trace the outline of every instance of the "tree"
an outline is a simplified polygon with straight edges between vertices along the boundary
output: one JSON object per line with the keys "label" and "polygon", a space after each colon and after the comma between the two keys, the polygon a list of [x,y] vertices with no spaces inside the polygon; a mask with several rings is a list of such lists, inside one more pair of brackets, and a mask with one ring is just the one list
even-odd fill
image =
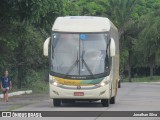
{"label": "tree", "polygon": [[66,1],[65,4],[65,15],[69,15],[71,16],[75,15],[78,16],[76,15],[87,16],[105,16],[105,7],[103,7],[101,3],[105,1],[105,2],[109,0],[86,0],[74,1],[70,0],[72,1]]}
{"label": "tree", "polygon": [[150,76],[151,80],[153,78],[154,70],[156,63],[156,56],[158,55],[160,48],[159,50],[160,46],[160,33],[159,35],[160,27],[160,19],[159,15],[160,10],[157,10],[153,12],[152,13],[141,18],[141,20],[139,24],[141,24],[138,26],[142,29],[140,34],[139,35],[140,42],[139,40],[137,44],[138,47],[136,48],[140,50],[138,51],[142,51],[147,61],[145,61],[149,64],[150,70]]}
{"label": "tree", "polygon": [[1,60],[0,67],[2,71],[2,68],[6,67],[10,69],[14,66],[15,66],[15,64],[18,69],[18,79],[19,83],[18,87],[21,88],[22,78],[24,79],[25,77],[25,72],[32,64],[32,69],[34,69],[34,66],[39,66],[39,64],[43,63],[44,60],[42,56],[42,49],[43,39],[50,34],[51,27],[56,17],[63,14],[64,9],[63,8],[63,1],[61,0],[45,0],[47,1],[39,0],[21,0],[15,1],[5,0],[1,0],[2,4],[0,4],[0,16],[1,14],[0,23],[0,44],[0,50],[2,50],[1,55],[0,62]]}
{"label": "tree", "polygon": [[[137,4],[137,0],[108,0],[107,13],[116,26],[117,26],[119,30],[120,40],[120,48],[121,60],[123,60],[122,63],[127,62],[127,68],[129,81],[131,82],[131,63],[132,59],[131,59],[133,51],[132,46],[133,48],[133,42],[135,35],[136,34],[132,34],[132,32],[135,33],[135,29],[137,28],[133,27],[135,23],[135,20],[133,16],[135,13],[135,7]],[[125,55],[126,60],[125,59],[121,59],[125,56],[122,56]],[[128,54],[126,54],[127,52]],[[127,58],[126,56],[127,55]]]}

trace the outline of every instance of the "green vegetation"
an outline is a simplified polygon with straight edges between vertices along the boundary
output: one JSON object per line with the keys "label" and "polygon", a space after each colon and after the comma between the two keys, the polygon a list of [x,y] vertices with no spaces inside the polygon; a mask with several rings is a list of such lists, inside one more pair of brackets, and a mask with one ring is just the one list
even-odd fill
{"label": "green vegetation", "polygon": [[45,76],[46,70],[41,71],[43,70],[37,72],[33,71],[29,71],[31,72],[27,75],[27,82],[25,86],[23,86],[27,88],[25,89],[29,89],[33,90],[33,93],[48,93],[49,88],[49,84],[47,80],[45,80],[46,78],[45,79],[46,74]]}
{"label": "green vegetation", "polygon": [[0,9],[0,73],[3,73],[4,69],[8,69],[12,76],[14,80],[14,86],[19,89],[28,88],[32,88],[36,91],[45,91],[48,89],[47,82],[45,81],[48,67],[48,62],[47,58],[43,57],[42,53],[43,43],[46,38],[50,36],[52,24],[53,24],[56,17],[61,16],[84,15],[99,16],[108,17],[116,25],[119,30],[120,38],[120,74],[125,74],[128,78],[126,79],[130,81],[135,81],[136,78],[132,79],[131,78],[136,75],[141,76],[150,76],[150,79],[154,79],[154,75],[160,75],[160,57],[160,13],[160,0],[44,0],[18,0],[14,1],[8,0],[1,0]]}
{"label": "green vegetation", "polygon": [[[30,71],[29,71],[25,78],[25,79],[22,83],[21,88],[17,88],[16,84],[18,84],[16,80],[13,81],[13,89],[10,91],[8,92],[14,92],[24,90],[24,91],[28,90],[32,90],[34,95],[34,93],[44,93],[48,94],[49,86],[48,79],[47,81],[46,75],[48,75],[46,71],[48,70],[42,70],[36,71],[32,70]],[[1,95],[1,91],[0,93]]]}

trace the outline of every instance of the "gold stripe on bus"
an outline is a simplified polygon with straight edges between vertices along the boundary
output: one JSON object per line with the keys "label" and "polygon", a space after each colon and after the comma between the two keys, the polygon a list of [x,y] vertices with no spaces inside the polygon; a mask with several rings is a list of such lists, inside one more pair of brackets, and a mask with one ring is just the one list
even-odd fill
{"label": "gold stripe on bus", "polygon": [[55,80],[60,84],[66,85],[79,86],[89,86],[92,84],[83,84],[82,81],[84,80],[79,80],[69,79],[65,79],[57,77],[54,77]]}

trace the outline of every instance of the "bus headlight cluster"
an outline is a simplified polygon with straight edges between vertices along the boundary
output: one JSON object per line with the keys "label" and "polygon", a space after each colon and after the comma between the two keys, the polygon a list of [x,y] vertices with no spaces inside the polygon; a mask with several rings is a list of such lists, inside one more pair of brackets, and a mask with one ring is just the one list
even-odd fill
{"label": "bus headlight cluster", "polygon": [[101,88],[102,87],[108,84],[110,81],[104,81],[100,83]]}
{"label": "bus headlight cluster", "polygon": [[55,80],[52,84],[56,86],[58,86],[58,84]]}
{"label": "bus headlight cluster", "polygon": [[59,85],[58,82],[52,79],[48,82],[51,82],[49,83],[55,86],[58,86]]}
{"label": "bus headlight cluster", "polygon": [[107,83],[103,82],[99,84],[101,85],[99,86],[102,86],[107,85],[105,84]]}

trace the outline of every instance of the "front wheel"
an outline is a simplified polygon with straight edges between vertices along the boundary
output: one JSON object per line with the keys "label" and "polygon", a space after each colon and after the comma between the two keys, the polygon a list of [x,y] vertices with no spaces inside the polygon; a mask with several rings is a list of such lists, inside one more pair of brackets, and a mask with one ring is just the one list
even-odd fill
{"label": "front wheel", "polygon": [[65,103],[63,104],[68,103],[70,104],[75,103],[75,100],[69,99],[62,99],[62,103]]}
{"label": "front wheel", "polygon": [[109,107],[110,100],[108,99],[101,99],[101,103],[103,107]]}
{"label": "front wheel", "polygon": [[115,96],[111,98],[110,101],[111,104],[115,104]]}
{"label": "front wheel", "polygon": [[53,99],[53,105],[56,106],[60,106],[61,104],[61,100],[59,99]]}
{"label": "front wheel", "polygon": [[121,88],[121,83],[119,79],[118,84],[118,88]]}

